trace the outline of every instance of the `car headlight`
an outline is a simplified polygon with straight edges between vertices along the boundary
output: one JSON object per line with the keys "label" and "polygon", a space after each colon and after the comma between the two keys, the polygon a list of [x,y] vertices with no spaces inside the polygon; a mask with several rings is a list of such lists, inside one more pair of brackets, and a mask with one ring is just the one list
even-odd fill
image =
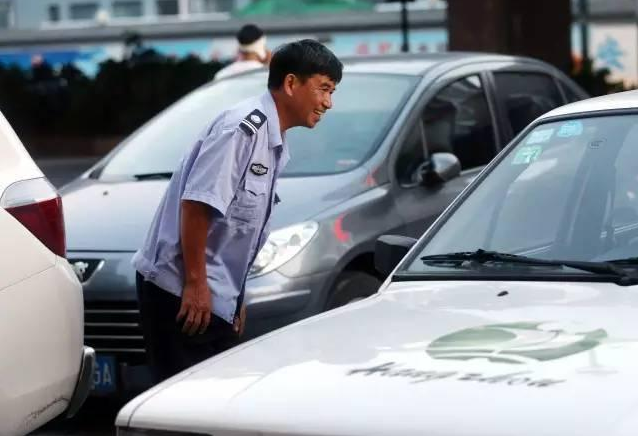
{"label": "car headlight", "polygon": [[277,230],[271,233],[263,247],[258,254],[250,271],[249,277],[254,277],[268,273],[278,268],[296,256],[312,239],[320,226],[316,222],[308,221]]}

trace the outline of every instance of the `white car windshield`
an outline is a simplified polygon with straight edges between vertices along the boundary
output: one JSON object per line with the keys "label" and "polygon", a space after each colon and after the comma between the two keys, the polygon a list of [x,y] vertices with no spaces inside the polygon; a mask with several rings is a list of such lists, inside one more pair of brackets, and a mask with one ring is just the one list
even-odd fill
{"label": "white car windshield", "polygon": [[[512,257],[495,257],[493,253],[524,256],[532,259],[572,261],[571,267],[563,268],[560,273],[584,273],[577,262],[597,264],[591,272],[611,266],[635,263],[638,252],[638,115],[617,114],[605,116],[578,117],[540,124],[524,135],[499,163],[430,236],[426,237],[402,269],[406,272],[425,273],[458,270],[461,260],[478,260],[482,267],[491,262],[500,264],[489,271],[490,275],[495,272],[526,274],[520,269],[535,270],[521,265],[530,259],[521,258],[508,262]],[[537,266],[540,270],[550,265],[539,262]]]}
{"label": "white car windshield", "polygon": [[[283,175],[307,175],[330,174],[348,171],[361,164],[375,149],[396,116],[418,79],[412,76],[373,74],[345,74],[333,97],[333,106],[314,129],[294,128],[287,132],[287,141],[290,148],[291,159]],[[266,91],[266,74],[259,73],[220,81],[197,90],[175,103],[132,134],[106,164],[100,174],[100,178],[128,177],[153,174],[170,174],[176,167],[187,150],[193,146],[202,132],[218,114],[246,98],[259,95]]]}

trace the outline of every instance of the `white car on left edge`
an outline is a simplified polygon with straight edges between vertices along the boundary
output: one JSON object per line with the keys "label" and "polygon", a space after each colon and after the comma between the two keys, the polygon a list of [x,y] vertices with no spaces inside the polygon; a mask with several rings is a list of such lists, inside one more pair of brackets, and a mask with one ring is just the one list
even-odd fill
{"label": "white car on left edge", "polygon": [[59,415],[73,416],[84,402],[90,389],[95,355],[93,349],[83,346],[83,299],[81,286],[76,275],[65,258],[65,238],[62,205],[59,195],[33,161],[4,116],[0,113],[0,436],[24,436]]}
{"label": "white car on left edge", "polygon": [[[473,181],[418,241],[400,236],[384,236],[376,243],[375,264],[389,277],[376,295],[278,330],[220,354],[173,377],[133,400],[121,410],[117,418],[118,436],[522,436],[638,436],[638,168],[638,91],[577,102],[554,110],[532,123]],[[424,169],[423,178],[445,179],[453,169],[454,161],[436,153]]]}

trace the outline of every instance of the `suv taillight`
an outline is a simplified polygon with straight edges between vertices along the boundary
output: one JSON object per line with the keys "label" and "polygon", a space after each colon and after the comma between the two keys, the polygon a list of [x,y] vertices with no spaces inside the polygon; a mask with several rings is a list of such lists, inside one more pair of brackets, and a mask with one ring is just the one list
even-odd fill
{"label": "suv taillight", "polygon": [[66,245],[63,212],[61,199],[54,187],[44,177],[16,182],[8,187],[0,198],[0,206],[13,216],[48,248],[58,256],[65,257],[66,253]]}

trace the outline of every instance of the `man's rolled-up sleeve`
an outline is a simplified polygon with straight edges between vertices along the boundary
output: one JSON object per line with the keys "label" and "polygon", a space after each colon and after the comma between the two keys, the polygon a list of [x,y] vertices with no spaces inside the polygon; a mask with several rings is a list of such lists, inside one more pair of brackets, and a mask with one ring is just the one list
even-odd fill
{"label": "man's rolled-up sleeve", "polygon": [[248,164],[253,147],[253,137],[247,135],[239,129],[214,129],[196,148],[197,153],[186,179],[185,189],[180,199],[202,202],[210,206],[221,216],[225,215],[237,189],[242,176]]}

